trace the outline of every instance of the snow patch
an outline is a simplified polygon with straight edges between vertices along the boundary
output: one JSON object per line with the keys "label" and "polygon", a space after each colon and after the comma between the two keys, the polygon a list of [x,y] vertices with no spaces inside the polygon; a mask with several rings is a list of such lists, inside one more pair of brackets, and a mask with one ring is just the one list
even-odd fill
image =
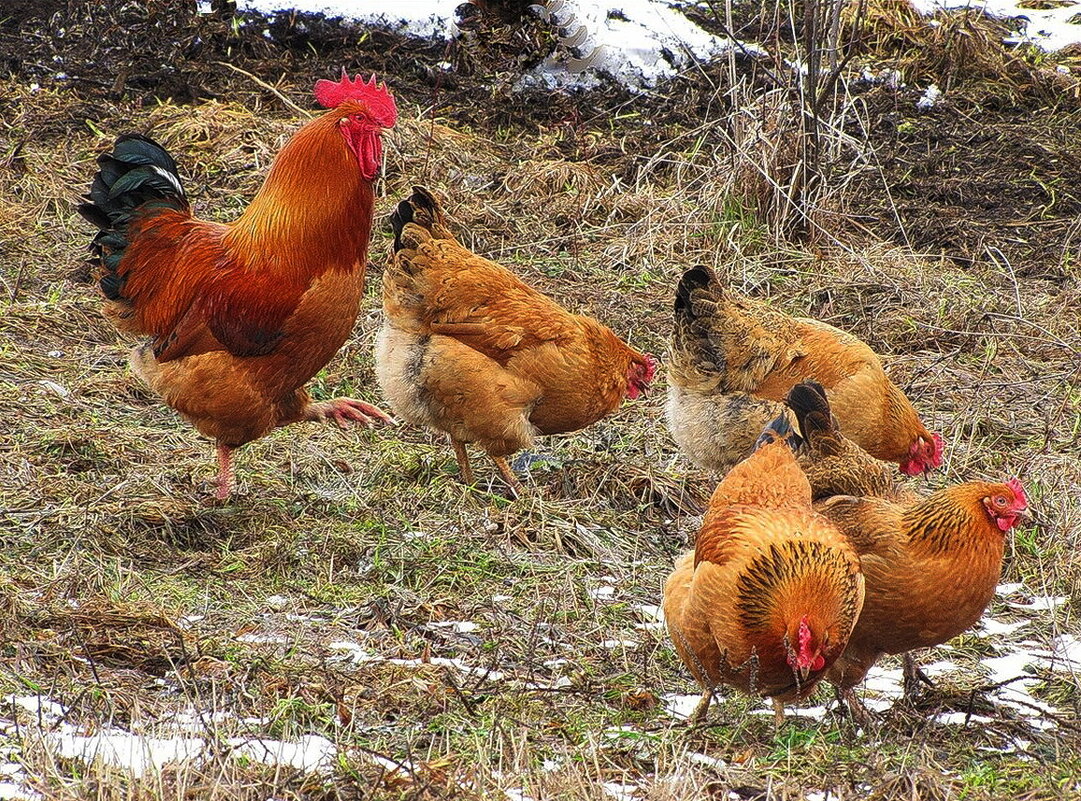
{"label": "snow patch", "polygon": [[1076,3],[1056,8],[1040,9],[1022,7],[1026,0],[927,0],[912,0],[913,5],[923,14],[931,15],[939,10],[970,8],[1001,18],[1022,18],[1026,20],[1019,34],[1008,37],[1004,40],[1010,44],[1031,43],[1048,52],[1056,51],[1073,43],[1081,42],[1081,25],[1067,21],[1081,11],[1081,5]]}
{"label": "snow patch", "polygon": [[701,699],[701,695],[675,694],[667,694],[660,697],[664,708],[667,713],[679,719],[689,719]]}
{"label": "snow patch", "polygon": [[323,15],[330,18],[342,18],[350,21],[383,27],[401,33],[423,38],[440,37],[446,39],[457,35],[458,31],[455,21],[455,10],[462,0],[394,0],[393,4],[379,0],[238,0],[237,11],[251,11],[270,16],[295,10]]}

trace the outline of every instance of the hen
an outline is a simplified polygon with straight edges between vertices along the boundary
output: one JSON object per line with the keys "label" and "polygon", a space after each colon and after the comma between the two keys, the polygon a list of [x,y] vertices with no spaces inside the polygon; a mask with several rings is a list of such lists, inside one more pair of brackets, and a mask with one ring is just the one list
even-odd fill
{"label": "hen", "polygon": [[783,721],[783,702],[806,697],[845,647],[863,602],[864,584],[855,551],[831,523],[812,509],[811,489],[785,437],[790,427],[782,415],[765,431],[755,452],[728,472],[714,492],[694,549],[679,559],[664,588],[664,612],[675,649],[705,691],[693,719],[703,718],[717,683],[726,683],[746,693],[772,697],[778,725]]}
{"label": "hen", "polygon": [[[991,600],[1000,575],[1006,533],[1027,515],[1028,503],[1024,488],[1016,478],[1004,483],[970,482],[946,488],[922,499],[899,502],[883,498],[836,496],[817,507],[839,528],[858,551],[866,583],[866,601],[846,649],[829,670],[828,679],[837,686],[854,713],[863,714],[851,688],[860,683],[872,665],[882,654],[896,654],[944,643],[976,623]],[[914,663],[906,659],[906,681],[911,680]]]}
{"label": "hen", "polygon": [[686,271],[678,285],[675,302],[675,323],[669,372],[668,423],[678,446],[693,462],[708,469],[724,470],[747,455],[763,425],[778,414],[787,391],[803,379],[814,379],[830,392],[830,402],[845,434],[874,457],[899,464],[901,471],[911,476],[940,466],[943,446],[940,436],[928,432],[902,391],[887,378],[877,355],[860,340],[820,321],[792,317],[723,287],[709,268],[698,266]]}
{"label": "hen", "polygon": [[785,403],[795,415],[802,441],[797,449],[797,459],[811,486],[813,499],[817,501],[837,495],[864,496],[895,498],[902,492],[896,485],[895,473],[889,464],[873,457],[842,434],[832,414],[825,389],[815,381],[803,381],[793,387],[785,398]]}
{"label": "hen", "polygon": [[140,135],[120,136],[112,152],[99,157],[100,170],[79,213],[101,229],[91,244],[109,314],[120,330],[152,338],[131,352],[132,370],[201,433],[217,442],[219,466],[216,497],[226,499],[233,488],[231,453],[277,427],[305,420],[355,421],[367,424],[390,419],[374,406],[347,398],[314,404],[302,386],[331,359],[351,332],[362,295],[373,204],[373,182],[382,167],[381,130],[394,126],[397,108],[386,86],[347,77],[343,71],[341,82],[317,81],[316,100],[331,110],[300,128],[277,156],[262,187],[242,216],[228,225],[193,218],[173,157],[154,142]]}
{"label": "hen", "polygon": [[384,323],[377,339],[376,372],[380,386],[394,411],[406,420],[448,433],[464,480],[474,482],[464,443],[476,443],[491,457],[515,494],[523,489],[504,458],[532,444],[536,435],[571,432],[589,425],[617,409],[624,397],[636,398],[652,381],[656,365],[652,357],[630,348],[607,327],[588,317],[572,314],[498,264],[475,255],[456,241],[433,194],[417,186],[410,197],[400,203],[391,218],[395,249],[383,279]]}

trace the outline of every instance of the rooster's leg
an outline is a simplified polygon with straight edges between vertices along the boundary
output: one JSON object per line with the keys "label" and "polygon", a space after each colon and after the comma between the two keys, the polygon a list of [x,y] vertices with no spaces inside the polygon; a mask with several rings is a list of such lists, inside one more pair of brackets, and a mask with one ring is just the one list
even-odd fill
{"label": "rooster's leg", "polygon": [[356,422],[368,427],[373,426],[379,422],[391,425],[396,425],[396,421],[379,408],[365,402],[349,398],[339,398],[329,401],[308,404],[304,411],[304,419],[311,421],[333,421],[344,430],[349,422]]}
{"label": "rooster's leg", "polygon": [[779,730],[784,726],[785,720],[784,703],[779,699],[775,697],[771,699],[774,712],[775,724],[775,728]]}
{"label": "rooster's leg", "polygon": [[929,687],[934,687],[934,683],[918,665],[911,652],[904,652],[903,657],[903,684],[905,700],[911,702],[919,695],[921,682]]}
{"label": "rooster's leg", "polygon": [[501,457],[492,457],[501,474],[511,489],[512,496],[516,499],[521,497],[525,493],[525,489],[510,467],[505,458]]}
{"label": "rooster's leg", "polygon": [[217,455],[219,470],[216,490],[214,494],[215,500],[224,501],[228,499],[234,488],[234,471],[232,461],[232,453],[235,448],[219,443],[217,447]]}
{"label": "rooster's leg", "polygon": [[474,485],[474,478],[469,459],[464,443],[451,436],[451,441],[459,468],[461,480],[468,485]]}

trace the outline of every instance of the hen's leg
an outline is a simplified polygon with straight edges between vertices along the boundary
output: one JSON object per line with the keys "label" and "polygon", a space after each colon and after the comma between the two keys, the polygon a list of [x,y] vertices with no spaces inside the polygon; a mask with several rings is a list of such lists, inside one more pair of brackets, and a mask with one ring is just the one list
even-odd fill
{"label": "hen's leg", "polygon": [[451,441],[459,468],[461,480],[468,485],[474,485],[474,478],[469,459],[464,443],[451,436]]}
{"label": "hen's leg", "polygon": [[903,687],[905,700],[911,702],[919,695],[921,682],[929,687],[934,687],[934,683],[918,665],[911,652],[904,652],[903,657]]}
{"label": "hen's leg", "polygon": [[492,457],[501,474],[511,489],[512,496],[516,499],[520,498],[525,492],[525,488],[509,466],[505,458],[501,457]]}
{"label": "hen's leg", "polygon": [[219,443],[217,447],[217,455],[219,471],[216,490],[214,494],[215,500],[224,501],[228,499],[234,488],[234,472],[231,455],[235,448]]}
{"label": "hen's leg", "polygon": [[349,398],[339,398],[329,401],[308,404],[304,410],[304,420],[313,421],[333,421],[344,430],[349,422],[356,422],[368,427],[373,426],[377,423],[384,423],[390,425],[397,425],[395,420],[377,407],[362,401]]}
{"label": "hen's leg", "polygon": [[712,688],[706,688],[703,692],[702,696],[700,700],[689,718],[690,724],[697,724],[704,720],[708,711],[714,692]]}
{"label": "hen's leg", "polygon": [[856,724],[865,729],[868,729],[873,720],[872,716],[865,706],[858,699],[853,688],[840,691],[841,696],[844,700],[851,715]]}
{"label": "hen's leg", "polygon": [[775,722],[775,728],[778,729],[782,728],[785,722],[784,703],[779,699],[775,697],[770,700],[772,700]]}

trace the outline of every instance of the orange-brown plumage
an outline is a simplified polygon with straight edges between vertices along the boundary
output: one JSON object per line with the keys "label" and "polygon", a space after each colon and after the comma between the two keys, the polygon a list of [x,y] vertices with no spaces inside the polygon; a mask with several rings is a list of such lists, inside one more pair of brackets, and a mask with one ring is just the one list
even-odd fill
{"label": "orange-brown plumage", "polygon": [[846,650],[829,671],[829,680],[846,691],[860,682],[881,654],[897,654],[946,642],[976,623],[991,599],[1000,575],[1006,533],[1027,512],[1027,499],[1019,482],[1012,480],[1006,483],[970,482],[943,489],[925,498],[901,503],[882,498],[836,496],[818,507],[845,535],[859,553],[866,582],[866,601]]}
{"label": "orange-brown plumage", "polygon": [[803,381],[793,387],[786,396],[785,403],[795,415],[802,440],[796,452],[798,461],[811,487],[813,500],[818,501],[837,495],[870,496],[896,499],[903,492],[897,484],[893,466],[871,456],[852,440],[842,434],[833,415],[824,388],[816,382]]}
{"label": "orange-brown plumage", "polygon": [[171,157],[151,140],[131,135],[118,138],[114,151],[101,157],[102,169],[81,212],[102,229],[94,245],[110,316],[122,331],[150,337],[150,342],[132,352],[132,369],[204,435],[217,440],[222,464],[218,496],[227,496],[231,483],[229,452],[277,427],[302,420],[369,421],[386,418],[377,408],[348,399],[313,404],[302,386],[336,353],[351,331],[362,294],[373,203],[372,179],[377,168],[379,130],[394,123],[393,102],[386,90],[373,84],[340,88],[338,96],[354,93],[298,130],[278,154],[262,187],[241,217],[229,225],[199,220],[192,215]]}
{"label": "orange-brown plumage", "polygon": [[675,325],[669,371],[668,422],[679,447],[692,461],[706,468],[724,470],[748,454],[761,428],[779,413],[788,390],[807,378],[824,385],[842,432],[874,457],[899,464],[905,473],[916,473],[940,464],[942,440],[928,431],[904,394],[887,378],[877,355],[857,338],[819,321],[788,316],[763,303],[721,287],[717,277],[705,267],[693,267],[683,275],[676,292]]}
{"label": "orange-brown plumage", "polygon": [[605,326],[591,318],[570,313],[500,265],[476,255],[456,242],[432,193],[415,186],[413,196],[400,204],[391,221],[395,232],[395,251],[383,279],[385,320],[377,344],[376,371],[381,386],[393,409],[407,420],[449,433],[465,480],[472,481],[463,443],[474,442],[491,455],[514,490],[519,487],[503,457],[531,445],[535,435],[568,432],[588,426],[617,409],[625,396],[636,397],[653,378],[653,359],[629,347]]}
{"label": "orange-brown plumage", "polygon": [[[670,634],[681,658],[706,691],[699,714],[704,713],[711,690],[720,682],[751,694],[773,697],[778,702],[805,698],[844,648],[863,602],[863,582],[856,553],[835,526],[812,509],[811,490],[787,442],[776,440],[763,445],[726,475],[713,494],[694,550],[680,558],[664,589],[664,610]],[[785,428],[782,417],[772,425],[778,430]]]}

